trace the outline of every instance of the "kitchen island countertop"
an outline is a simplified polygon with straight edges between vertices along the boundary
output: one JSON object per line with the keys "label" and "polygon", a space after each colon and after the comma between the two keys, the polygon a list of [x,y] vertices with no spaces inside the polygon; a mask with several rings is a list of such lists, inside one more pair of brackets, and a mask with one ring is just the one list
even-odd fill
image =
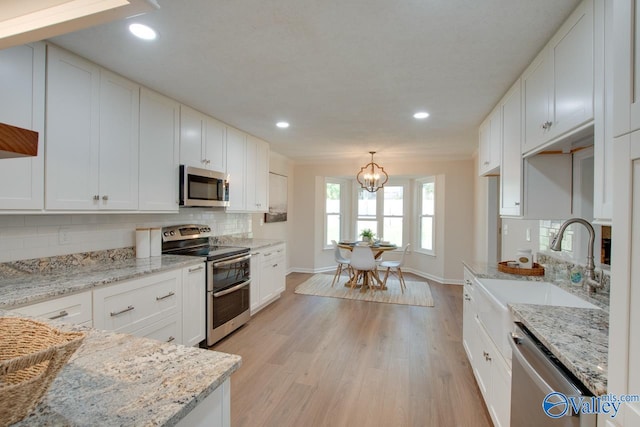
{"label": "kitchen island countertop", "polygon": [[[57,376],[43,400],[31,414],[13,426],[136,426],[174,426],[223,383],[241,364],[241,356],[165,343],[159,341],[54,322],[47,322],[63,330],[79,330],[87,333],[84,342]],[[0,310],[0,316],[14,315]]]}

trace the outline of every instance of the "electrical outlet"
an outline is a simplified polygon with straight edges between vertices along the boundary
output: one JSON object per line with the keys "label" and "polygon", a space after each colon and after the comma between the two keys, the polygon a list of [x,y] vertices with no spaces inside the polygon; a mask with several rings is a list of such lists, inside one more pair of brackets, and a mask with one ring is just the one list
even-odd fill
{"label": "electrical outlet", "polygon": [[504,224],[503,229],[503,235],[508,235],[508,224]]}
{"label": "electrical outlet", "polygon": [[61,227],[59,230],[59,244],[62,245],[71,244],[71,240],[70,230],[69,228]]}
{"label": "electrical outlet", "polygon": [[530,242],[531,240],[531,230],[532,229],[528,228],[526,230],[526,241]]}

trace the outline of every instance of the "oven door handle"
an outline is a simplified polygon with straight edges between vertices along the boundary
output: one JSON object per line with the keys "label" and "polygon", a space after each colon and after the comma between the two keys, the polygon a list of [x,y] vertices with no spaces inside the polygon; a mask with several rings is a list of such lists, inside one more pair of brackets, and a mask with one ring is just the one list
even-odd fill
{"label": "oven door handle", "polygon": [[234,258],[231,259],[226,261],[217,262],[213,264],[213,267],[216,268],[234,264],[243,261],[250,259],[251,255],[249,254],[242,257]]}
{"label": "oven door handle", "polygon": [[241,283],[233,287],[219,292],[213,293],[213,297],[216,298],[232,293],[251,283],[251,279]]}

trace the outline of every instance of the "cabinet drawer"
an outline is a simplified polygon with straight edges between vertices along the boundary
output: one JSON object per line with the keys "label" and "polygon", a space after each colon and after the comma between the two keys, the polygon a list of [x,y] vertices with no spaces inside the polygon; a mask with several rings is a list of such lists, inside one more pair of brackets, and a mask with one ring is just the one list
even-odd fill
{"label": "cabinet drawer", "polygon": [[284,260],[285,250],[284,245],[278,245],[270,248],[266,248],[262,250],[263,258],[263,262],[266,263]]}
{"label": "cabinet drawer", "polygon": [[182,344],[181,331],[180,333],[181,327],[178,314],[174,314],[164,319],[134,332],[133,335],[153,339],[164,342],[178,344]]}
{"label": "cabinet drawer", "polygon": [[58,319],[69,323],[76,324],[91,322],[92,318],[92,305],[91,292],[84,292],[77,294],[71,295],[18,308],[12,311],[25,315],[50,319]]}
{"label": "cabinet drawer", "polygon": [[94,327],[121,332],[133,332],[178,312],[181,302],[181,270],[151,276],[100,289],[94,290],[94,304],[95,310]]}

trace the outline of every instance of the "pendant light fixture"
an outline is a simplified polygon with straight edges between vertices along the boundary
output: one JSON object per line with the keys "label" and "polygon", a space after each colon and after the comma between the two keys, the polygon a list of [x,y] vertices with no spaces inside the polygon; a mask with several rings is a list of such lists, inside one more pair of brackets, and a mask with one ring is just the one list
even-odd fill
{"label": "pendant light fixture", "polygon": [[370,192],[375,192],[384,186],[388,180],[388,175],[381,166],[374,162],[373,157],[376,152],[374,151],[370,151],[371,157],[371,162],[361,168],[356,178],[361,187]]}

